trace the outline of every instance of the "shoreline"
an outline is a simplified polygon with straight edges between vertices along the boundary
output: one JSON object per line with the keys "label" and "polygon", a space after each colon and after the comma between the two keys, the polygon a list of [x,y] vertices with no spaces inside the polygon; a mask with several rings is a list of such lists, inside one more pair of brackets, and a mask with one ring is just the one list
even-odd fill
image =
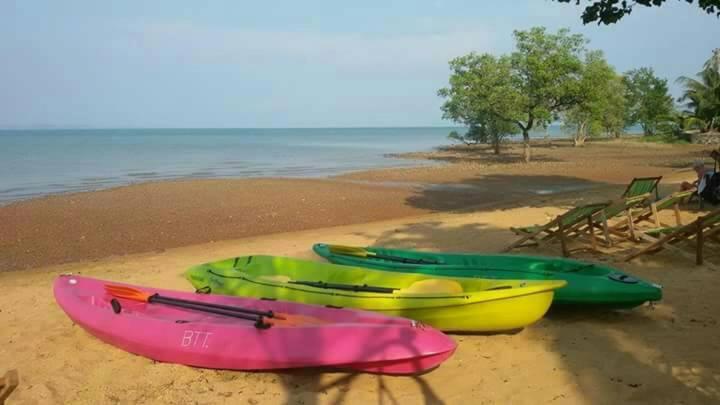
{"label": "shoreline", "polygon": [[[58,264],[93,261],[106,257],[164,250],[203,243],[288,232],[416,217],[434,213],[466,212],[479,207],[488,207],[501,204],[512,205],[518,196],[540,200],[573,192],[560,190],[548,195],[518,188],[493,191],[472,186],[456,188],[451,185],[403,184],[341,179],[271,179],[199,180],[146,183],[98,191],[46,197],[22,202],[0,208],[0,220],[11,232],[0,232],[0,243],[3,253],[0,257],[0,272],[23,270]],[[548,188],[557,187],[557,183],[551,179]]]}

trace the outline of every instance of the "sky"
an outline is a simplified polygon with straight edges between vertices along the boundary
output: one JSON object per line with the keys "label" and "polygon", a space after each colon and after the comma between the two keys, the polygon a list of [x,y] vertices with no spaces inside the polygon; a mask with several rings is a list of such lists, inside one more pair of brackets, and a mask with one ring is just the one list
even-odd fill
{"label": "sky", "polygon": [[670,1],[662,8],[639,8],[614,26],[583,25],[580,18],[582,7],[545,0],[410,0],[318,1],[277,0],[264,2],[239,0],[190,1],[4,0],[0,4],[0,128],[313,127],[430,126],[451,125],[442,118],[437,90],[448,83],[448,60],[472,52],[501,54],[513,51],[512,30],[541,26],[554,30],[565,27],[590,39],[589,48],[602,50],[619,72],[648,65],[660,76],[668,79],[675,97],[681,92],[674,82],[679,75],[694,75],[720,44],[720,20],[683,1]]}

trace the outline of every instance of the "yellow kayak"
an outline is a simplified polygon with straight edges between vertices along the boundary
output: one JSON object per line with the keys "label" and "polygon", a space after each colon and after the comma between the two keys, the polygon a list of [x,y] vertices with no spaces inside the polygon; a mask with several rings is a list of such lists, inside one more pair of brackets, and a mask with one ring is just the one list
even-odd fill
{"label": "yellow kayak", "polygon": [[390,272],[271,256],[245,256],[194,266],[187,271],[186,276],[196,289],[201,292],[252,297],[275,300],[283,300],[337,307],[348,307],[376,311],[390,315],[407,317],[445,331],[492,332],[518,329],[533,323],[543,316],[551,305],[554,291],[566,285],[565,281],[506,280],[442,277],[419,274]]}

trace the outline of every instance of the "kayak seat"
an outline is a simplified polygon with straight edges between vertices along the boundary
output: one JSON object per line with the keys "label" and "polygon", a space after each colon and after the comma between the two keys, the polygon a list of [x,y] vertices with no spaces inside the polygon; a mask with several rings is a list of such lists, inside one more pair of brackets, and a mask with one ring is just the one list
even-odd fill
{"label": "kayak seat", "polygon": [[465,292],[462,286],[459,282],[454,280],[436,279],[425,279],[427,280],[416,281],[406,288],[401,290],[402,293],[419,294],[435,294],[439,293],[452,294],[457,294]]}

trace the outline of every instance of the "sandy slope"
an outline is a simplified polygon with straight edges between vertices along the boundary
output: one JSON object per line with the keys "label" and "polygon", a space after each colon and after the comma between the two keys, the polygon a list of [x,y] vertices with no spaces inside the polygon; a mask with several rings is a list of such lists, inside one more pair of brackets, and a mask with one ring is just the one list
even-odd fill
{"label": "sandy slope", "polygon": [[[273,254],[312,258],[311,243],[323,241],[353,244],[376,244],[448,250],[497,251],[514,238],[507,227],[543,221],[574,200],[540,201],[505,210],[486,209],[454,214],[432,214],[398,220],[288,233],[196,245],[153,253],[129,255],[24,271],[0,273],[0,326],[0,374],[7,368],[19,368],[22,382],[8,404],[83,403],[165,403],[300,404],[369,403],[528,404],[707,403],[720,401],[720,347],[718,317],[720,306],[717,296],[720,280],[717,274],[665,253],[617,267],[665,285],[665,298],[660,304],[619,312],[554,312],[540,322],[514,335],[455,335],[460,347],[453,358],[437,369],[419,377],[392,377],[311,370],[282,373],[252,373],[196,369],[179,365],[161,364],[123,352],[99,341],[71,323],[53,301],[50,285],[58,273],[69,272],[127,282],[188,290],[191,286],[180,277],[181,271],[193,264],[239,254]],[[557,254],[557,246],[524,252]],[[595,260],[611,260],[614,256],[583,256]]]}

